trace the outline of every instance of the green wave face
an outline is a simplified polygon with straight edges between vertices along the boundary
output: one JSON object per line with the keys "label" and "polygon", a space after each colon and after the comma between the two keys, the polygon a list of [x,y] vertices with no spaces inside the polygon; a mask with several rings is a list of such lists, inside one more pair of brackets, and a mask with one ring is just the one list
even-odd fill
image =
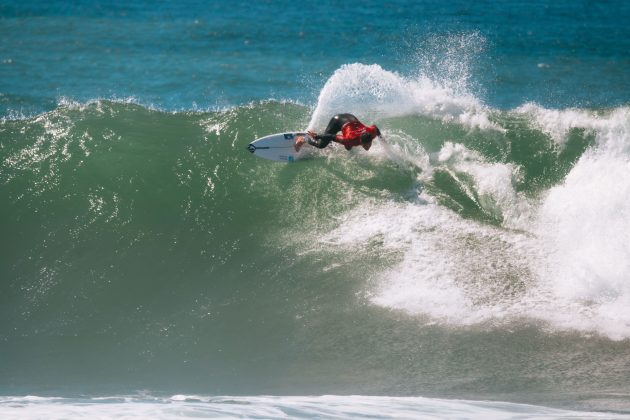
{"label": "green wave face", "polygon": [[[423,393],[465,395],[459,364],[470,362],[469,382],[481,381],[484,396],[522,387],[521,365],[500,362],[506,382],[484,382],[486,354],[498,354],[525,341],[551,340],[552,345],[528,353],[532,360],[563,360],[562,345],[577,345],[596,352],[605,350],[575,335],[545,336],[543,331],[517,320],[514,301],[528,298],[537,269],[522,265],[519,242],[537,234],[519,219],[525,205],[534,215],[551,190],[564,183],[578,161],[585,159],[597,143],[597,135],[587,127],[570,126],[559,141],[526,111],[488,112],[489,129],[428,115],[389,115],[377,120],[385,136],[368,152],[331,147],[288,166],[253,157],[245,147],[254,139],[270,133],[306,128],[312,109],[291,103],[262,102],[223,111],[167,113],[128,103],[99,101],[66,105],[34,118],[0,122],[0,224],[1,330],[4,353],[0,366],[7,393],[58,384],[58,377],[66,377],[68,390],[150,389],[225,393],[340,393],[359,386],[362,393]],[[439,263],[431,253],[454,252],[467,271],[453,283],[473,309],[452,325],[459,311],[444,317],[437,309],[411,310],[404,300],[391,301],[382,286],[393,278],[426,274],[425,256],[448,272],[458,260]],[[576,383],[561,380],[563,369],[549,369],[540,378],[570,388]],[[451,366],[438,348],[472,352]],[[506,323],[520,332],[514,341],[505,342]],[[490,318],[480,316],[474,307],[495,312]],[[409,353],[407,366],[392,353]],[[476,327],[457,329],[468,321]]]}

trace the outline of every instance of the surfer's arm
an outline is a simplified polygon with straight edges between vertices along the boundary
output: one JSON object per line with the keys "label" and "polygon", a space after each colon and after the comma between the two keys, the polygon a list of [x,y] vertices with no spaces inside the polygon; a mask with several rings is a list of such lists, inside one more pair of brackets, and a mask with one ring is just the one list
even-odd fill
{"label": "surfer's arm", "polygon": [[336,139],[335,135],[331,134],[317,134],[313,132],[309,132],[309,136],[306,136],[307,140],[309,144],[318,148],[325,148],[332,141]]}

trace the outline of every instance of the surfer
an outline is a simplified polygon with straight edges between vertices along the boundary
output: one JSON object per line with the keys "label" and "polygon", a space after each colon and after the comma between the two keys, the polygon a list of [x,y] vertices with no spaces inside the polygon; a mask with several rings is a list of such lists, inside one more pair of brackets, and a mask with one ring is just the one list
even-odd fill
{"label": "surfer", "polygon": [[[365,150],[369,150],[372,144],[373,139],[381,136],[380,131],[376,125],[366,126],[358,120],[356,116],[348,113],[334,115],[323,134],[318,134],[312,131],[308,131],[308,136],[297,136],[294,146],[295,150],[299,151],[303,145],[307,142],[311,145],[321,149],[325,148],[332,141],[342,144],[347,150],[351,150],[355,146],[362,146]],[[336,134],[341,131],[341,135]]]}

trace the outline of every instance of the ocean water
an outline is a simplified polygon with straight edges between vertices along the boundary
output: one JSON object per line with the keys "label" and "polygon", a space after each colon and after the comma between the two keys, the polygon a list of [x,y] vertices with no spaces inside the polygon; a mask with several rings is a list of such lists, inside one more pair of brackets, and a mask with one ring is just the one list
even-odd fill
{"label": "ocean water", "polygon": [[[0,2],[0,418],[166,418],[189,417],[317,418],[625,418],[630,414],[630,26],[630,6],[625,1],[390,2],[152,2],[148,1]],[[321,130],[337,112],[351,112],[367,123],[377,123],[384,135],[369,152],[330,147],[290,166],[258,159],[245,149],[249,141],[267,134],[306,128]]]}

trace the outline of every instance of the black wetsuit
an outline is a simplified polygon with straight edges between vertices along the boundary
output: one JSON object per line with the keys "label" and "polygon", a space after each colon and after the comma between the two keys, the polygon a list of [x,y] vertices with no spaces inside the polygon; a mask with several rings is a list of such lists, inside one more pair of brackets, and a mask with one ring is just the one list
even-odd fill
{"label": "black wetsuit", "polygon": [[348,113],[343,114],[338,114],[331,118],[326,129],[323,134],[317,134],[313,140],[308,135],[307,138],[308,143],[320,149],[325,148],[331,141],[335,141],[337,133],[341,130],[344,125],[349,122],[357,122],[359,121],[356,116]]}

